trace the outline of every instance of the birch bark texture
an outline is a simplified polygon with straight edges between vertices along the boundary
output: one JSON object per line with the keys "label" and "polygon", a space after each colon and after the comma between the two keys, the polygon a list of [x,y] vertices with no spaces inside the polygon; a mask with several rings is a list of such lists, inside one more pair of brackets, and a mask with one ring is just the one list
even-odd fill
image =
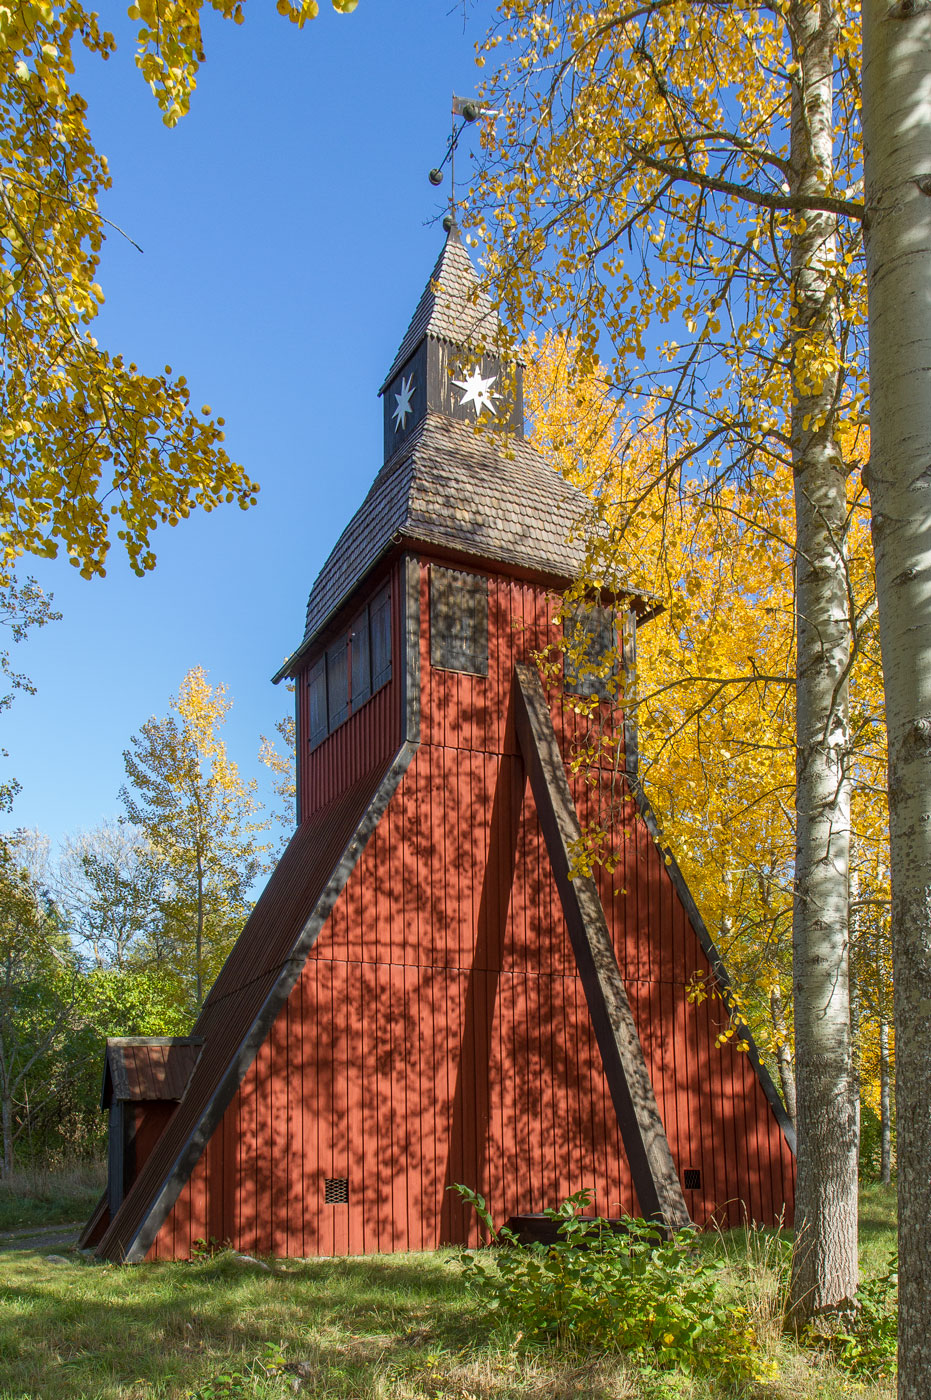
{"label": "birch bark texture", "polygon": [[[857,1286],[857,1116],[850,1062],[848,891],[851,768],[847,686],[853,648],[852,581],[845,550],[851,515],[841,445],[843,430],[858,420],[865,391],[857,317],[850,317],[851,267],[862,254],[856,83],[848,78],[857,36],[851,6],[832,0],[722,5],[715,0],[652,0],[633,6],[610,0],[595,13],[585,0],[499,0],[500,21],[484,46],[499,68],[483,97],[502,117],[485,135],[477,224],[489,238],[489,276],[516,334],[542,322],[567,339],[578,377],[602,372],[637,429],[626,441],[657,437],[653,482],[672,503],[685,481],[717,513],[725,484],[752,482],[758,505],[792,467],[796,534],[792,542],[796,590],[797,802],[794,853],[794,984],[799,1142],[798,1236],[792,1297],[796,1322],[849,1296]],[[657,328],[675,316],[686,343],[666,339],[653,351]],[[595,544],[586,583],[602,586],[606,558]],[[632,520],[646,498],[638,487],[619,504]],[[612,359],[604,366],[595,351],[610,343]]]}
{"label": "birch bark texture", "polygon": [[871,459],[868,470],[887,723],[899,1190],[899,1400],[925,1400],[931,1393],[931,910],[931,6],[927,0],[864,0],[862,93],[870,363]]}
{"label": "birch bark texture", "polygon": [[[793,917],[793,970],[798,1132],[798,1177],[790,1307],[795,1326],[803,1325],[814,1313],[854,1294],[857,1286],[857,1206],[858,1122],[852,1073],[848,951],[850,811],[848,678],[851,638],[845,547],[847,506],[844,463],[836,435],[836,407],[839,395],[837,287],[831,269],[836,260],[837,218],[823,209],[799,219],[792,241],[792,294],[795,311],[791,435],[796,521],[796,840]],[[789,27],[797,53],[798,75],[792,94],[791,155],[794,194],[815,198],[832,188],[833,162],[835,9],[831,3],[805,2],[791,6]]]}

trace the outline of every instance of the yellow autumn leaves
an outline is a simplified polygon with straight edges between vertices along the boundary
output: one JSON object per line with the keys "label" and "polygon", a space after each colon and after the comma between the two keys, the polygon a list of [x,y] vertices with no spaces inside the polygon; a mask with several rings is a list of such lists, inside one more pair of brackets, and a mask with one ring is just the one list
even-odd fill
{"label": "yellow autumn leaves", "polygon": [[[697,473],[674,484],[667,472],[659,429],[623,417],[606,379],[597,373],[577,377],[572,349],[553,336],[526,355],[525,400],[536,446],[593,501],[580,595],[594,588],[638,591],[653,597],[662,611],[639,630],[636,716],[643,782],[661,823],[661,841],[673,851],[736,983],[739,1002],[765,1049],[775,1054],[787,1034],[784,1007],[791,1004],[791,927],[795,770],[793,503],[791,472],[778,464],[758,474],[751,486],[711,483]],[[841,439],[849,473],[847,532],[848,582],[856,652],[851,677],[854,877],[862,893],[850,920],[862,991],[859,1031],[867,1099],[878,1103],[878,1008],[888,1000],[886,826],[880,664],[872,594],[872,558],[866,505],[858,468],[868,454],[867,435],[852,422]],[[587,860],[610,860],[611,840],[594,832]]]}
{"label": "yellow autumn leaves", "polygon": [[[84,577],[104,573],[113,539],[119,540],[137,574],[154,567],[153,534],[159,524],[177,524],[193,511],[236,502],[243,510],[255,502],[258,487],[224,449],[223,420],[193,408],[184,375],[145,372],[99,345],[91,330],[104,296],[96,274],[107,225],[99,210],[99,196],[111,186],[106,162],[96,149],[86,123],[86,103],[72,85],[77,47],[105,60],[115,52],[114,37],[101,28],[97,15],[78,0],[25,0],[0,6],[0,306],[4,354],[0,369],[0,573],[4,578],[22,553],[54,557],[62,546]],[[128,14],[139,23],[136,63],[155,94],[165,122],[172,126],[188,109],[203,55],[200,18],[204,0],[136,0]],[[214,9],[235,22],[243,19],[241,0],[210,0]],[[316,3],[289,5],[288,17],[300,24],[317,12]],[[332,0],[336,11],[351,12],[356,0]]]}
{"label": "yellow autumn leaves", "polygon": [[[804,230],[812,214],[793,202],[788,86],[795,59],[781,7],[704,6],[677,0],[659,6],[633,7],[614,0],[592,7],[577,0],[543,5],[534,0],[503,0],[480,57],[494,57],[496,68],[484,96],[502,115],[483,135],[485,155],[474,194],[473,221],[489,233],[488,273],[520,334],[543,322],[573,336],[581,370],[591,370],[596,349],[611,380],[633,411],[649,396],[662,411],[667,441],[683,463],[699,452],[712,471],[725,464],[718,445],[736,448],[730,460],[742,466],[740,442],[784,432],[786,407],[802,389],[813,394],[831,372],[841,373],[850,417],[857,417],[865,401],[865,367],[861,353],[866,290],[858,220],[861,154],[858,123],[850,118],[856,83],[838,82],[835,162],[823,197],[844,210],[835,246],[826,243],[813,253],[844,316],[845,334],[830,352],[825,341],[794,344],[801,311],[793,293],[790,242]],[[838,4],[837,65],[858,64],[857,5]]]}

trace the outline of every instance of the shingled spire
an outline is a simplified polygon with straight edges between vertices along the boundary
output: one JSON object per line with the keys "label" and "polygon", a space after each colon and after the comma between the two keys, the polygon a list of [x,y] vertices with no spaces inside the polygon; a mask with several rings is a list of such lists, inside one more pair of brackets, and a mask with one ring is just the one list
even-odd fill
{"label": "shingled spire", "polygon": [[576,575],[583,556],[580,525],[590,511],[590,502],[523,440],[522,369],[519,362],[505,366],[498,353],[500,318],[482,289],[457,227],[453,224],[380,392],[384,399],[385,460],[369,491],[319,573],[309,596],[304,641],[274,678],[292,675],[317,637],[364,579],[390,552],[404,546],[438,548],[465,563],[475,559],[494,561],[563,590]]}
{"label": "shingled spire", "polygon": [[523,433],[521,365],[504,365],[499,354],[500,321],[494,306],[481,287],[456,223],[451,223],[445,243],[380,392],[384,399],[385,459],[389,459],[413,433],[428,413],[442,413],[445,417],[474,423],[479,417],[520,437]]}
{"label": "shingled spire", "polygon": [[470,257],[463,244],[458,226],[452,222],[445,242],[390,369],[380,390],[382,394],[398,371],[403,367],[426,335],[459,346],[474,344],[483,346],[494,345],[500,325],[499,318],[486,293],[480,288]]}

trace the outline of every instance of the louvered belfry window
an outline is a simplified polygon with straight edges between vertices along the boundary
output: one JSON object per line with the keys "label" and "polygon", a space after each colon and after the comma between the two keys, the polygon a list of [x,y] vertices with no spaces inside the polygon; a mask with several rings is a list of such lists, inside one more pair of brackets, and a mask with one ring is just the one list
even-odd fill
{"label": "louvered belfry window", "polygon": [[372,693],[378,689],[390,679],[391,669],[390,594],[390,590],[386,587],[373,600],[369,608],[371,643]]}
{"label": "louvered belfry window", "polygon": [[431,565],[430,584],[430,629],[431,663],[434,668],[483,676],[488,675],[488,578]]}
{"label": "louvered belfry window", "polygon": [[576,608],[564,621],[565,637],[572,650],[565,655],[564,689],[567,693],[582,696],[610,699],[617,695],[616,679],[618,674],[617,642],[614,609],[594,605]]}
{"label": "louvered belfry window", "polygon": [[337,637],[309,670],[307,679],[309,703],[309,746],[314,749],[391,679],[391,660],[390,585],[385,585],[359,613],[348,630]]}
{"label": "louvered belfry window", "polygon": [[346,637],[342,637],[326,652],[327,688],[329,727],[333,729],[343,723],[349,714],[349,650]]}
{"label": "louvered belfry window", "polygon": [[327,736],[328,730],[326,673],[326,659],[324,655],[310,670],[308,676],[309,708],[309,740],[311,748],[315,748]]}

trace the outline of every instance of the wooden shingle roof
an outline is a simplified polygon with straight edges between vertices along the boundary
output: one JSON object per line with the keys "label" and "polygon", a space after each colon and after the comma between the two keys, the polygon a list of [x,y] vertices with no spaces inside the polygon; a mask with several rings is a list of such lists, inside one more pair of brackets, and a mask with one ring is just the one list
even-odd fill
{"label": "wooden shingle roof", "polygon": [[431,545],[568,583],[575,577],[583,556],[577,528],[592,505],[582,493],[568,484],[524,440],[511,440],[506,447],[494,433],[476,431],[468,424],[430,413],[397,455],[383,467],[320,572],[311,590],[306,615],[305,644],[317,633],[382,554],[395,543]]}
{"label": "wooden shingle roof", "polygon": [[458,346],[469,345],[488,347],[494,344],[500,325],[498,316],[488,296],[480,287],[469,255],[462,243],[457,226],[453,225],[389,371],[379,392],[383,392],[396,373],[405,363],[426,335]]}
{"label": "wooden shingle roof", "polygon": [[108,1107],[111,1101],[176,1101],[182,1098],[203,1044],[202,1039],[190,1037],[110,1037],[107,1041],[102,1099],[102,1107]]}

